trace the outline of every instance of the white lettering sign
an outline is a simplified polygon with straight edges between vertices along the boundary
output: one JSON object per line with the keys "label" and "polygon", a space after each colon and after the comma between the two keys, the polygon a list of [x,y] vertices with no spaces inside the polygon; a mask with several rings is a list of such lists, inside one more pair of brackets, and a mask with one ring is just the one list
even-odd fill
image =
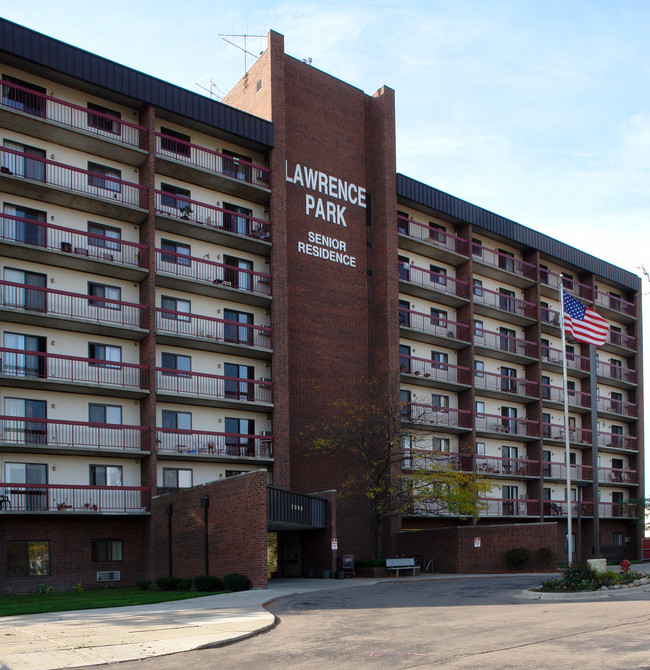
{"label": "white lettering sign", "polygon": [[347,245],[345,241],[310,231],[308,233],[308,242],[298,242],[298,252],[351,267],[356,267],[356,257],[347,254]]}

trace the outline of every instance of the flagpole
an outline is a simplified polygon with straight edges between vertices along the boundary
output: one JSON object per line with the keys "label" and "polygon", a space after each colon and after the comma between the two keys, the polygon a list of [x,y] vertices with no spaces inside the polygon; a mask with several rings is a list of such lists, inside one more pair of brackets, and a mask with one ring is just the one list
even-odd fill
{"label": "flagpole", "polygon": [[560,324],[562,344],[563,380],[564,408],[565,457],[566,469],[566,486],[567,508],[567,542],[568,564],[573,563],[572,538],[572,517],[571,494],[570,458],[569,439],[569,423],[568,400],[567,366],[566,349],[566,338],[564,308],[564,299],[563,276],[561,273],[560,278]]}

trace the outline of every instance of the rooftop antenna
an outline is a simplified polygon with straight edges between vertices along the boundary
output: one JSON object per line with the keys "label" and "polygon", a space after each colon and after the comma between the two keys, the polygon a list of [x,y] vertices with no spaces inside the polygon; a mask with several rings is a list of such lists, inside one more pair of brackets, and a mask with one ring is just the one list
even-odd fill
{"label": "rooftop antenna", "polygon": [[[264,38],[267,36],[263,35],[237,34],[219,34],[219,37],[225,42],[244,52],[244,60],[245,72],[248,72],[247,61],[247,55],[251,56],[256,60],[262,52],[259,54],[254,54],[248,50],[248,38]],[[244,42],[244,46],[242,47],[226,38],[243,38]]]}
{"label": "rooftop antenna", "polygon": [[217,85],[211,77],[209,81],[209,86],[207,87],[199,82],[201,81],[195,82],[195,86],[200,88],[207,92],[211,99],[215,98],[218,100],[222,100],[226,95]]}

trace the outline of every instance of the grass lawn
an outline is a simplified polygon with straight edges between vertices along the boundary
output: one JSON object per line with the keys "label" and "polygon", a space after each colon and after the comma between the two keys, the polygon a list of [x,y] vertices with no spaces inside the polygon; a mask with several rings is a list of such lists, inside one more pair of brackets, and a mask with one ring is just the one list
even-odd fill
{"label": "grass lawn", "polygon": [[27,614],[125,606],[151,604],[162,602],[195,598],[204,596],[215,595],[215,592],[201,592],[144,590],[135,587],[94,590],[62,592],[19,594],[0,596],[0,616],[9,616]]}

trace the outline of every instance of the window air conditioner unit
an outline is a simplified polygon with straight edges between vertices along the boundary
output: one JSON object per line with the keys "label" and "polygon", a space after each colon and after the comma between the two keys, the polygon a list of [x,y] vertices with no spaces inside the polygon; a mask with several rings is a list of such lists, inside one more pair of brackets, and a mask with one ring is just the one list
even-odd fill
{"label": "window air conditioner unit", "polygon": [[121,571],[101,571],[97,573],[97,582],[106,582],[121,581]]}
{"label": "window air conditioner unit", "polygon": [[271,436],[273,435],[273,431],[270,431],[264,430],[262,431],[261,432],[262,436]]}

